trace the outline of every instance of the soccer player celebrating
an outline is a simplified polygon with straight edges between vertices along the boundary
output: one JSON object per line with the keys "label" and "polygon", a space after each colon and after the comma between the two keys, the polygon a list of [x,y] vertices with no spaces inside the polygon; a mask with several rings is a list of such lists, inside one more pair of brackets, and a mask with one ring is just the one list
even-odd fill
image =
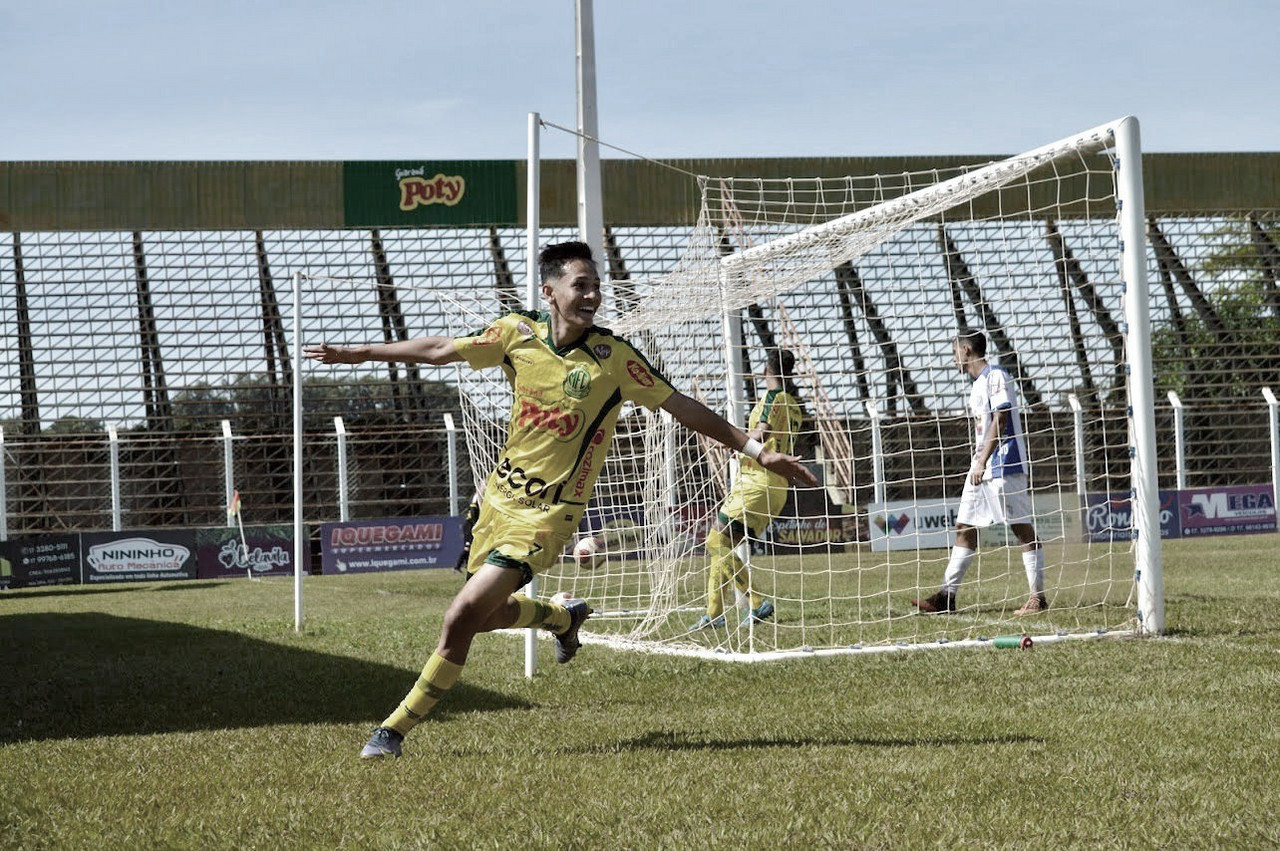
{"label": "soccer player celebrating", "polygon": [[1006,523],[1022,545],[1022,559],[1030,591],[1028,601],[1014,613],[1020,616],[1043,612],[1048,606],[1044,591],[1044,551],[1037,538],[1028,483],[1028,462],[1013,379],[1005,369],[986,362],[987,339],[981,331],[962,328],[952,340],[954,364],[973,381],[968,405],[975,422],[976,450],[963,490],[955,524],[955,539],[940,591],[926,598],[911,601],[922,613],[955,612],[955,595],[964,576],[975,557],[978,545],[977,527]]}
{"label": "soccer player celebrating", "polygon": [[[749,534],[759,540],[768,525],[783,509],[789,492],[789,480],[748,458],[742,461],[738,478],[722,505],[706,537],[705,548],[711,562],[708,569],[706,613],[690,627],[689,632],[725,625],[723,593],[731,580],[739,592],[749,596],[751,609],[742,625],[763,621],[773,616],[775,605],[750,584],[747,568],[734,550]],[[747,436],[768,448],[788,456],[792,453],[802,417],[794,385],[791,379],[795,358],[791,350],[770,349],[765,370],[766,392],[749,414]]]}
{"label": "soccer player celebrating", "polygon": [[569,662],[581,646],[577,632],[590,613],[586,600],[571,599],[563,605],[535,600],[514,592],[553,564],[577,529],[607,452],[624,401],[667,410],[680,423],[745,454],[787,480],[815,484],[817,479],[794,457],[766,448],[698,402],[678,392],[633,346],[593,323],[601,302],[600,280],[589,246],[582,242],[568,242],[545,247],[538,260],[546,312],[511,311],[473,335],[458,338],[426,337],[386,344],[352,347],[308,346],[304,355],[325,364],[357,364],[372,360],[443,365],[465,360],[473,369],[501,367],[514,390],[507,442],[485,485],[467,568],[468,580],[447,609],[438,645],[406,697],[375,731],[361,752],[361,758],[400,756],[404,737],[458,680],[475,635],[504,628],[540,627],[555,634],[557,662]]}

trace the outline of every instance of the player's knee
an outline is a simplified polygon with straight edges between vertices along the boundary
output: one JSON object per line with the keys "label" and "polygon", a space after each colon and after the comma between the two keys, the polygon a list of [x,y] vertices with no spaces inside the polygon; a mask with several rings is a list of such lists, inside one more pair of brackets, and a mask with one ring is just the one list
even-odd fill
{"label": "player's knee", "polygon": [[474,636],[487,616],[488,612],[482,611],[476,600],[468,599],[459,597],[455,599],[446,611],[443,620],[443,632],[446,637]]}

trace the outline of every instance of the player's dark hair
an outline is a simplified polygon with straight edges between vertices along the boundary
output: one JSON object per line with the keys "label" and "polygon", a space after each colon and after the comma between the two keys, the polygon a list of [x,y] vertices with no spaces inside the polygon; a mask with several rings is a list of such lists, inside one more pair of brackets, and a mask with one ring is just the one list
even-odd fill
{"label": "player's dark hair", "polygon": [[544,283],[551,279],[560,277],[563,273],[564,267],[571,260],[584,260],[594,265],[594,260],[590,246],[586,242],[576,241],[571,241],[549,245],[542,249],[539,255],[539,270],[540,280]]}
{"label": "player's dark hair", "polygon": [[782,382],[787,393],[799,401],[799,391],[793,379],[795,363],[795,355],[791,350],[780,348],[770,348],[767,354],[767,364],[769,368]]}
{"label": "player's dark hair", "polygon": [[795,358],[794,354],[788,349],[773,348],[768,351],[767,362],[770,369],[780,378],[789,383],[794,370]]}
{"label": "player's dark hair", "polygon": [[972,328],[960,328],[953,339],[961,344],[969,347],[974,353],[980,357],[985,357],[987,349],[987,338],[983,332]]}

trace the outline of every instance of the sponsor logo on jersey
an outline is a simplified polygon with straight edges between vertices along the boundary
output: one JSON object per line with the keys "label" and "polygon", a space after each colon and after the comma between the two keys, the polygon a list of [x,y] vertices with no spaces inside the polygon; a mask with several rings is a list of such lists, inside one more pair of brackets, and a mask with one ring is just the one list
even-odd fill
{"label": "sponsor logo on jersey", "polygon": [[642,364],[635,360],[628,359],[626,363],[627,372],[635,382],[645,387],[653,387],[656,382],[647,368]]}
{"label": "sponsor logo on jersey", "polygon": [[516,327],[518,332],[523,335],[530,336],[534,334],[533,329],[528,322],[522,320],[518,322]]}
{"label": "sponsor logo on jersey", "polygon": [[594,467],[594,455],[600,445],[604,442],[605,434],[603,430],[597,430],[594,434],[581,462],[580,472],[573,485],[573,496],[578,499],[583,496],[588,484],[591,480]]}
{"label": "sponsor logo on jersey", "polygon": [[521,467],[513,465],[508,457],[504,457],[494,472],[496,488],[500,495],[518,504],[549,513],[552,504],[560,501],[564,485],[560,483],[549,482],[536,476],[531,476]]}
{"label": "sponsor logo on jersey", "polygon": [[576,399],[584,399],[589,395],[591,387],[591,377],[589,372],[581,366],[575,366],[567,375],[562,385],[562,389],[567,396]]}
{"label": "sponsor logo on jersey", "polygon": [[547,408],[527,399],[521,399],[519,405],[519,411],[516,418],[516,428],[550,432],[554,438],[560,441],[570,440],[582,429],[585,418],[581,412],[572,410],[564,411],[554,407]]}
{"label": "sponsor logo on jersey", "polygon": [[600,343],[593,347],[593,352],[598,359],[603,360],[608,359],[612,353],[612,349],[610,345],[605,343]]}
{"label": "sponsor logo on jersey", "polygon": [[449,176],[439,173],[429,179],[422,168],[398,170],[400,194],[399,208],[404,211],[410,211],[422,206],[441,204],[451,207],[459,203],[465,194],[466,182],[461,175]]}

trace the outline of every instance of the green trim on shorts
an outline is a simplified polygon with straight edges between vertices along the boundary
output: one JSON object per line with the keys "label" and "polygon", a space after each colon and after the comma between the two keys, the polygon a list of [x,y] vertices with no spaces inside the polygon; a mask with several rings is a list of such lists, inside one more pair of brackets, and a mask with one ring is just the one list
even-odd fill
{"label": "green trim on shorts", "polygon": [[505,555],[496,550],[492,550],[486,557],[484,563],[507,569],[519,570],[524,580],[522,584],[527,584],[533,580],[534,574],[529,564]]}

